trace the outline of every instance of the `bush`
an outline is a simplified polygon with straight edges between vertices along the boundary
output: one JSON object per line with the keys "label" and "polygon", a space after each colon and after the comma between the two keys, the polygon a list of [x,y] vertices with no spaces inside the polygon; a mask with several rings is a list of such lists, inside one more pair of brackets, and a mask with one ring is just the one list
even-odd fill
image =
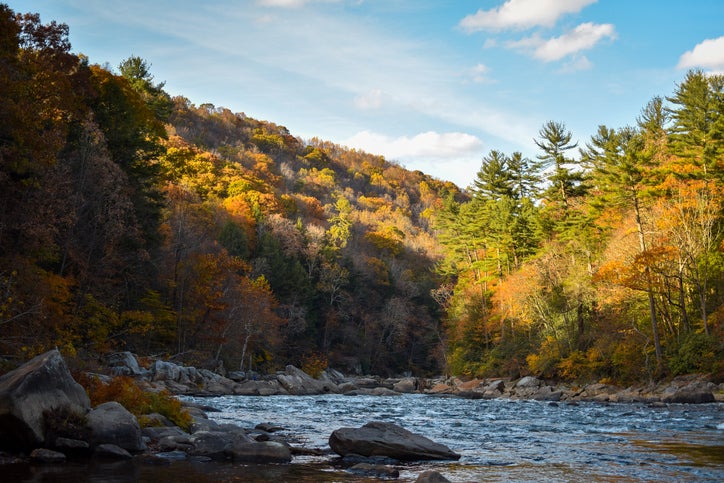
{"label": "bush", "polygon": [[180,401],[167,391],[152,392],[142,390],[135,382],[133,378],[125,376],[113,378],[107,385],[96,378],[86,377],[79,381],[85,388],[94,407],[105,402],[112,401],[118,402],[139,419],[139,424],[148,419],[141,416],[153,413],[159,413],[187,432],[192,421],[190,414],[183,409]]}
{"label": "bush", "polygon": [[327,358],[323,354],[317,353],[313,353],[304,357],[302,361],[302,365],[301,369],[307,374],[314,378],[320,377],[322,373],[328,366],[328,362]]}
{"label": "bush", "polygon": [[670,369],[673,375],[678,375],[696,373],[707,373],[716,372],[717,368],[717,363],[720,359],[721,354],[719,352],[716,339],[704,333],[696,332],[687,333],[679,346],[675,348],[668,361]]}

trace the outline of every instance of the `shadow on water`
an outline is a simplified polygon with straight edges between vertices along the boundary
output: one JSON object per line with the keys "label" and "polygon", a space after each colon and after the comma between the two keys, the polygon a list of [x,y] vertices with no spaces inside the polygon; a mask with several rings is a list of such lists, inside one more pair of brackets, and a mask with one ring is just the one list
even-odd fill
{"label": "shadow on water", "polygon": [[137,482],[146,483],[181,482],[206,483],[238,482],[251,483],[314,482],[326,483],[337,482],[365,482],[378,481],[331,468],[327,465],[247,465],[217,462],[206,463],[178,461],[161,464],[151,464],[135,460],[119,462],[68,462],[64,464],[20,464],[4,466],[0,475],[0,481],[6,482],[99,483],[124,483]]}

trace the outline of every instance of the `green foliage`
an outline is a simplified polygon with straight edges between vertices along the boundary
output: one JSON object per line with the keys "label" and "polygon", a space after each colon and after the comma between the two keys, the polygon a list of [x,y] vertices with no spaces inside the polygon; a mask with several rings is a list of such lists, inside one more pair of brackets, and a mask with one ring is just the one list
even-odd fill
{"label": "green foliage", "polygon": [[673,349],[668,361],[669,367],[673,375],[677,375],[695,373],[715,373],[721,370],[721,362],[724,357],[724,346],[712,336],[701,332],[691,332],[685,335],[681,343]]}

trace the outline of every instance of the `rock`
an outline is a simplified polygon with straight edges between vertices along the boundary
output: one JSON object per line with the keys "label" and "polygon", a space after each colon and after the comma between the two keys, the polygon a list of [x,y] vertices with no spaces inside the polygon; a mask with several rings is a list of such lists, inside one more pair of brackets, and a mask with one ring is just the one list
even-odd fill
{"label": "rock", "polygon": [[344,395],[355,396],[359,395],[380,396],[398,396],[401,394],[393,390],[382,387],[377,387],[375,388],[362,388],[345,392]]}
{"label": "rock", "polygon": [[162,426],[164,427],[146,427],[141,429],[142,436],[150,438],[153,441],[157,441],[165,437],[182,436],[189,437],[190,435],[179,428],[174,426],[169,427]]}
{"label": "rock", "polygon": [[175,427],[174,423],[170,421],[167,417],[161,414],[157,413],[150,413],[152,414],[142,415],[144,426],[161,427]]}
{"label": "rock", "polygon": [[703,389],[694,385],[677,389],[669,394],[665,394],[662,398],[662,402],[667,403],[682,403],[695,404],[716,402],[714,395],[710,390]]}
{"label": "rock", "polygon": [[79,455],[89,453],[90,449],[89,444],[85,441],[74,439],[60,437],[55,439],[54,448],[55,449],[65,454],[70,455]]}
{"label": "rock", "polygon": [[262,396],[275,395],[283,395],[288,393],[277,380],[268,381],[264,380],[259,380],[255,381],[246,381],[236,384],[233,389],[233,393],[239,395],[258,395]]}
{"label": "rock", "polygon": [[398,383],[393,384],[393,390],[397,392],[404,393],[415,393],[418,389],[418,382],[416,378],[409,377],[401,379]]}
{"label": "rock", "polygon": [[229,437],[224,432],[216,431],[200,431],[193,434],[190,441],[194,448],[188,454],[195,456],[203,456],[218,460],[227,458],[227,450],[230,445]]}
{"label": "rock", "polygon": [[106,362],[114,376],[138,376],[146,374],[148,371],[140,367],[136,358],[131,352],[126,351],[124,352],[120,352],[112,353],[106,356]]}
{"label": "rock", "polygon": [[91,444],[95,446],[106,444],[112,444],[120,447],[130,452],[138,452],[146,450],[146,446],[143,442],[141,430],[137,419],[117,401],[110,401],[99,405],[88,413],[87,419],[91,434]]}
{"label": "rock", "polygon": [[275,463],[286,463],[290,462],[292,458],[290,448],[283,443],[271,441],[266,441],[262,442],[242,443],[232,444],[228,451],[234,461],[239,462],[262,464]]}
{"label": "rock", "polygon": [[171,362],[156,360],[151,368],[152,380],[155,381],[178,381],[181,373],[181,367]]}
{"label": "rock", "polygon": [[156,457],[161,458],[168,460],[175,461],[184,461],[189,458],[187,452],[181,451],[176,450],[174,451],[160,452],[155,455]]}
{"label": "rock", "polygon": [[466,392],[467,391],[476,391],[484,386],[484,381],[477,379],[472,380],[463,382],[456,384],[458,390]]}
{"label": "rock", "polygon": [[201,417],[194,415],[192,418],[192,422],[190,428],[191,433],[194,433],[206,431],[219,431],[219,424],[212,420],[210,420],[206,417]]}
{"label": "rock", "polygon": [[190,435],[169,435],[159,439],[157,445],[161,451],[174,451],[178,450],[186,452],[193,451],[194,447]]}
{"label": "rock", "polygon": [[36,357],[20,367],[0,377],[0,448],[10,450],[27,450],[44,444],[46,435],[45,413],[52,412],[67,414],[85,415],[90,407],[90,401],[84,389],[72,377],[61,355],[58,350],[52,350]]}
{"label": "rock", "polygon": [[66,461],[66,455],[60,452],[44,448],[37,448],[30,453],[30,457],[31,461],[43,463],[61,463]]}
{"label": "rock", "polygon": [[260,423],[255,426],[255,429],[269,433],[272,433],[285,430],[285,428],[280,426],[275,425],[271,423]]}
{"label": "rock", "polygon": [[349,472],[374,478],[393,479],[399,477],[399,470],[385,465],[378,465],[367,463],[358,463],[348,469]]}
{"label": "rock", "polygon": [[315,379],[310,376],[301,370],[291,365],[287,365],[284,373],[277,374],[277,379],[279,383],[289,394],[299,395],[323,394],[328,393],[339,393],[337,386],[330,381],[324,381]]}
{"label": "rock", "polygon": [[486,385],[483,390],[483,394],[485,398],[496,398],[501,396],[505,390],[505,382],[502,380],[495,380]]}
{"label": "rock", "polygon": [[543,383],[539,379],[533,376],[525,376],[518,381],[515,385],[515,388],[538,388]]}
{"label": "rock", "polygon": [[99,458],[118,459],[132,459],[133,457],[129,452],[122,448],[114,444],[100,444],[95,448],[94,455]]}
{"label": "rock", "polygon": [[413,433],[395,424],[382,422],[370,422],[360,428],[342,428],[334,431],[329,438],[329,445],[334,452],[342,456],[353,453],[365,456],[386,456],[400,460],[457,460],[461,456],[444,445],[434,442],[427,438]]}
{"label": "rock", "polygon": [[201,431],[193,434],[189,440],[193,447],[189,452],[190,455],[207,457],[218,460],[232,456],[232,450],[235,446],[250,443],[257,443],[242,430],[234,426],[234,430]]}
{"label": "rock", "polygon": [[540,401],[560,401],[563,394],[562,390],[557,390],[550,386],[543,386],[536,391],[532,396],[532,399]]}
{"label": "rock", "polygon": [[437,383],[430,388],[425,391],[426,393],[431,394],[449,394],[453,393],[453,389],[450,385],[443,383]]}
{"label": "rock", "polygon": [[427,470],[418,475],[417,480],[416,478],[415,483],[450,483],[450,481],[439,473],[431,470]]}

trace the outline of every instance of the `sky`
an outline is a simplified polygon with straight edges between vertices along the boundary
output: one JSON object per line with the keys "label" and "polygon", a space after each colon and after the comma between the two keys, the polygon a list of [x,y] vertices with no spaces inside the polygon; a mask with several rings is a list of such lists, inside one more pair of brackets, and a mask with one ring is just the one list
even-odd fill
{"label": "sky", "polygon": [[165,82],[165,89],[171,96],[182,95],[197,105],[208,103],[287,127],[291,134],[307,141],[314,137],[374,154],[465,188],[472,183],[485,155],[494,149],[510,154],[517,151],[532,159],[539,154],[534,141],[545,121],[562,122],[582,147],[601,124],[614,128],[634,124],[641,110],[653,97],[671,95],[690,69],[724,74],[724,0],[178,0],[4,0],[14,11],[39,13],[43,24],[54,20],[69,25],[72,52],[86,54],[91,62],[115,68],[131,55],[146,59],[156,82]]}

